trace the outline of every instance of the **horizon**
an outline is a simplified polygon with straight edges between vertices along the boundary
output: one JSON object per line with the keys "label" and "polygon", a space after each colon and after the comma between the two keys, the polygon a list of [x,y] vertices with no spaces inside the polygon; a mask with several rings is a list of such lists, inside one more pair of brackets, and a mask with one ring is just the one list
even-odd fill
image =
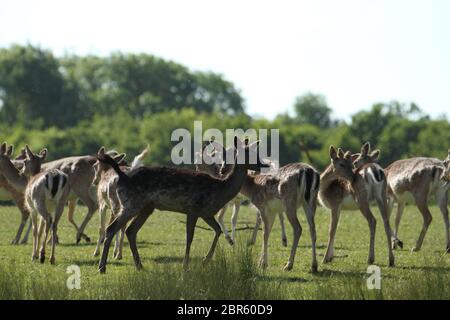
{"label": "horizon", "polygon": [[[335,119],[347,120],[358,111],[369,109],[374,103],[396,101],[404,103],[415,102],[424,112],[434,118],[444,115],[449,117],[450,85],[450,22],[445,15],[450,12],[450,3],[444,0],[424,1],[380,1],[363,4],[355,0],[346,0],[335,3],[322,0],[311,3],[285,1],[283,5],[271,6],[267,1],[256,5],[234,1],[218,4],[202,0],[186,3],[177,0],[148,2],[130,1],[124,7],[117,1],[78,2],[70,1],[64,3],[65,8],[70,7],[70,16],[61,15],[62,6],[50,0],[38,2],[21,0],[16,1],[3,1],[4,10],[0,11],[0,47],[8,47],[13,44],[30,44],[52,51],[57,57],[69,54],[106,56],[114,52],[151,54],[183,65],[194,71],[210,71],[222,75],[239,89],[245,101],[246,112],[252,116],[273,119],[276,115],[286,112],[292,113],[295,98],[307,92],[324,95]],[[91,9],[85,10],[87,3]]]}

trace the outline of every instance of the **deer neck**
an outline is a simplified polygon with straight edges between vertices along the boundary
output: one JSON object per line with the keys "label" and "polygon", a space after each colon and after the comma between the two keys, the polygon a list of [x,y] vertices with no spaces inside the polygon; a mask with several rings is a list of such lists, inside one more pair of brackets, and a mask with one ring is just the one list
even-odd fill
{"label": "deer neck", "polygon": [[247,174],[246,176],[243,184],[240,191],[243,195],[251,199],[255,185],[255,176]]}
{"label": "deer neck", "polygon": [[25,176],[21,175],[19,171],[12,163],[9,159],[0,159],[0,171],[3,175],[14,188],[20,191],[24,191],[26,188],[28,181],[28,180]]}
{"label": "deer neck", "polygon": [[223,180],[225,185],[223,194],[231,199],[238,194],[242,187],[245,181],[247,174],[247,166],[242,164],[237,164],[233,166],[231,171]]}
{"label": "deer neck", "polygon": [[319,191],[322,192],[325,190],[327,190],[332,183],[337,179],[338,179],[338,175],[334,172],[332,167],[333,166],[329,165],[320,176],[320,182]]}

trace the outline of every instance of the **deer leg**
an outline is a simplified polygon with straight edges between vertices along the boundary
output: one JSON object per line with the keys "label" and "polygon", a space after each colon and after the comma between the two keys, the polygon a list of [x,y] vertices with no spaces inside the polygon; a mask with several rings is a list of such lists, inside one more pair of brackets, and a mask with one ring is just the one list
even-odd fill
{"label": "deer leg", "polygon": [[293,231],[293,239],[290,256],[288,261],[284,268],[285,271],[289,271],[292,270],[297,249],[300,238],[302,233],[302,229],[297,216],[296,201],[288,203],[286,200],[285,205],[285,210],[288,220],[292,227]]}
{"label": "deer leg", "polygon": [[284,217],[283,212],[280,212],[278,215],[280,222],[281,230],[282,242],[282,246],[287,247],[287,238],[285,228]]}
{"label": "deer leg", "polygon": [[412,248],[412,252],[416,252],[420,250],[425,236],[429,226],[432,220],[432,217],[427,204],[427,199],[426,195],[422,195],[419,197],[417,197],[416,201],[418,208],[422,215],[423,219],[423,224],[421,232],[418,239],[416,243],[416,246]]}
{"label": "deer leg", "polygon": [[397,202],[397,211],[395,219],[395,225],[393,233],[392,242],[392,248],[396,250],[399,246],[402,250],[403,248],[403,243],[398,237],[398,233],[401,219],[404,211],[405,205],[405,204],[406,203],[398,201],[400,202]]}
{"label": "deer leg", "polygon": [[[73,225],[76,230],[76,231],[78,235],[79,229],[79,228],[74,219],[75,208],[76,208],[77,203],[77,199],[73,199],[75,200],[69,200],[68,203],[68,221]],[[87,234],[81,233],[81,238],[83,238],[86,242],[90,242],[90,238],[86,235]]]}
{"label": "deer leg", "polygon": [[10,243],[14,245],[19,244],[22,233],[30,214],[28,210],[26,209],[23,196],[22,196],[14,200],[15,201],[21,214],[21,222],[17,231],[16,235],[14,239],[14,240]]}
{"label": "deer leg", "polygon": [[[83,234],[84,231],[88,223],[97,209],[97,204],[91,197],[88,190],[85,190],[83,194],[80,197],[81,201],[88,207],[88,211],[81,225],[78,230],[76,238],[76,243],[79,243]],[[90,242],[90,238],[86,236],[85,237],[86,242]]]}
{"label": "deer leg", "polygon": [[259,211],[257,211],[256,215],[256,219],[255,226],[253,230],[252,237],[248,243],[248,245],[254,245],[256,242],[257,233],[258,233],[261,223],[261,215]]}
{"label": "deer leg", "polygon": [[375,242],[376,220],[373,215],[371,211],[368,203],[364,201],[358,201],[360,205],[360,210],[363,215],[366,219],[368,223],[370,232],[370,242],[369,247],[368,264],[373,264],[375,259],[375,247],[374,249]]}
{"label": "deer leg", "polygon": [[66,202],[66,200],[60,199],[60,200],[56,206],[55,211],[55,218],[51,227],[52,227],[52,236],[51,251],[50,262],[51,264],[55,264],[55,249],[57,242],[57,227],[60,219],[64,211],[64,207]]}
{"label": "deer leg", "polygon": [[21,241],[20,244],[27,244],[30,232],[31,232],[32,226],[32,222],[30,218],[30,221],[29,221],[27,229],[24,236]]}
{"label": "deer leg", "polygon": [[378,207],[382,217],[385,231],[387,239],[388,250],[389,260],[389,266],[391,267],[395,266],[395,259],[393,253],[391,242],[392,234],[388,216],[387,202],[385,198],[383,197],[377,197],[377,201]]}
{"label": "deer leg", "polygon": [[137,248],[136,243],[136,239],[137,233],[152,213],[154,209],[152,208],[150,209],[146,208],[146,210],[142,210],[139,215],[135,217],[125,231],[133,257],[135,265],[138,270],[142,269],[142,265],[140,257]]}
{"label": "deer leg", "polygon": [[120,231],[120,235],[117,236],[118,239],[117,244],[118,246],[117,251],[115,250],[114,258],[118,260],[121,260],[123,256],[123,248],[125,233],[126,229],[124,226]]}
{"label": "deer leg", "polygon": [[312,260],[311,269],[312,273],[317,273],[318,269],[318,264],[316,256],[316,233],[315,220],[316,204],[315,200],[310,203],[303,206],[305,211],[309,227],[312,249]]}
{"label": "deer leg", "polygon": [[270,212],[270,211],[263,208],[264,209],[260,209],[262,221],[264,226],[263,231],[263,245],[262,252],[259,263],[259,266],[264,269],[267,268],[268,264],[268,242],[270,234],[274,221],[275,215]]}
{"label": "deer leg", "polygon": [[112,241],[117,232],[126,225],[127,222],[134,216],[133,212],[123,210],[117,217],[106,229],[106,235],[103,249],[101,258],[99,264],[99,273],[106,273],[106,267],[109,250]]}
{"label": "deer leg", "polygon": [[234,244],[235,241],[236,229],[238,217],[239,212],[240,208],[240,202],[235,202],[233,206],[233,210],[231,219],[232,225],[232,235],[231,237]]}
{"label": "deer leg", "polygon": [[328,263],[332,261],[334,256],[334,242],[338,223],[340,215],[340,208],[332,208],[331,211],[331,220],[329,228],[329,232],[328,243],[325,255],[323,261],[323,263]]}
{"label": "deer leg", "polygon": [[99,236],[95,250],[93,256],[98,256],[100,253],[100,248],[101,244],[104,239],[105,235],[106,223],[106,207],[104,203],[101,203],[99,207],[100,224],[99,229]]}
{"label": "deer leg", "polygon": [[184,269],[187,270],[189,262],[189,257],[191,244],[193,240],[195,230],[195,226],[197,222],[198,218],[198,216],[192,214],[188,214],[187,216],[186,231],[186,244],[185,255],[183,265]]}
{"label": "deer leg", "polygon": [[35,209],[33,209],[35,208],[31,209],[31,218],[33,233],[33,242],[32,261],[36,260],[38,258],[38,254],[37,253],[39,245],[38,242],[38,231],[39,227],[38,222],[38,215]]}
{"label": "deer leg", "polygon": [[49,214],[45,205],[45,203],[40,203],[42,204],[38,204],[37,208],[42,218],[41,221],[41,225],[43,220],[45,223],[44,237],[41,245],[40,252],[40,262],[44,264],[45,258],[46,245],[49,232],[53,222],[52,219],[51,215]]}
{"label": "deer leg", "polygon": [[449,215],[447,206],[448,200],[448,193],[446,192],[440,192],[442,193],[438,193],[437,198],[439,207],[441,212],[443,216],[445,229],[446,243],[446,252],[450,254],[450,237],[449,230],[450,226],[449,221]]}
{"label": "deer leg", "polygon": [[233,240],[230,236],[226,227],[224,223],[224,216],[226,212],[228,205],[227,203],[223,208],[220,209],[217,215],[218,219],[218,223],[221,229],[224,234],[226,239],[230,245],[234,245],[234,241]]}
{"label": "deer leg", "polygon": [[209,250],[207,254],[204,259],[205,262],[207,262],[211,259],[214,254],[217,243],[219,238],[221,234],[221,230],[220,226],[214,218],[215,217],[202,217],[203,220],[214,230],[215,234],[213,241]]}

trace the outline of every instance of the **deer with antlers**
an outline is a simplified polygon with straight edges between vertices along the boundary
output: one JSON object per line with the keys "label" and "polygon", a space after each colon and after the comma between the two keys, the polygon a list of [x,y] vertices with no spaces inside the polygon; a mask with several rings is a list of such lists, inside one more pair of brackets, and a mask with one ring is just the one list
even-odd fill
{"label": "deer with antlers", "polygon": [[[111,217],[109,223],[111,223],[118,215],[120,208],[120,203],[117,194],[117,189],[118,175],[111,167],[100,162],[96,161],[94,165],[95,175],[93,184],[97,186],[97,196],[99,204],[99,213],[100,219],[99,236],[96,248],[94,252],[94,256],[98,256],[100,253],[100,245],[104,242],[106,225],[106,211],[108,207],[111,211]],[[143,160],[149,152],[149,146],[134,158],[130,167],[124,159],[127,154],[121,153],[111,157],[116,161],[123,171],[126,172],[133,170],[143,165]],[[124,236],[124,228],[122,228],[120,235],[116,237],[116,239],[113,256],[118,260],[122,259],[122,252]],[[99,151],[100,154],[105,154],[105,149],[103,146]]]}
{"label": "deer with antlers", "polygon": [[[331,210],[331,220],[329,230],[329,235],[327,249],[323,261],[325,263],[331,262],[334,256],[334,241],[341,210],[359,210],[366,219],[369,225],[370,235],[370,243],[369,248],[368,263],[372,264],[375,258],[374,247],[375,237],[376,221],[370,208],[370,203],[373,199],[377,202],[383,221],[388,244],[389,266],[395,266],[395,260],[390,243],[391,239],[391,230],[388,215],[386,191],[387,185],[384,173],[380,166],[374,163],[362,163],[369,160],[373,161],[378,157],[379,151],[369,154],[370,145],[365,144],[360,153],[353,156],[348,150],[345,154],[339,147],[338,151],[331,145],[329,151],[331,163],[320,176],[321,182],[319,190],[319,199],[322,205]],[[354,168],[354,162],[361,166]]]}
{"label": "deer with antlers", "polygon": [[126,230],[126,234],[134,260],[136,268],[141,269],[142,265],[136,245],[136,234],[155,209],[179,212],[187,215],[186,232],[186,248],[183,266],[187,268],[189,262],[190,250],[197,221],[201,217],[215,232],[215,236],[205,259],[207,261],[212,258],[221,233],[221,229],[214,216],[223,206],[236,196],[243,184],[248,170],[258,170],[269,165],[262,163],[256,155],[256,164],[249,163],[249,159],[254,159],[254,155],[258,154],[258,141],[249,145],[247,140],[243,142],[235,136],[234,143],[236,150],[234,161],[244,156],[244,163],[237,162],[231,172],[225,178],[217,178],[205,173],[185,169],[169,167],[150,167],[144,166],[125,173],[113,159],[100,151],[97,155],[99,161],[109,165],[115,170],[119,177],[117,185],[117,192],[121,206],[120,212],[117,217],[107,228],[103,251],[99,266],[100,273],[105,273],[108,253],[113,236],[133,218]]}
{"label": "deer with antlers", "polygon": [[[209,143],[214,149],[212,153],[208,153],[206,149],[207,145],[204,145],[201,151],[196,153],[196,157],[195,161],[196,165],[196,170],[208,173],[213,176],[218,177],[226,176],[232,169],[232,165],[227,165],[223,160],[227,152],[231,152],[231,147],[227,150],[220,144],[214,141],[210,141]],[[238,216],[241,204],[246,198],[240,193],[222,208],[217,214],[218,222],[227,241],[232,245],[235,243],[235,238]],[[251,238],[248,245],[253,245],[256,241],[256,237],[261,224],[261,217],[258,210],[256,217],[256,221]],[[228,207],[232,207],[232,213],[231,220],[232,230],[231,237],[224,223],[224,217]],[[282,237],[282,245],[286,247],[287,245],[287,238],[285,228],[283,212],[280,212],[278,216],[280,221]],[[218,164],[214,161],[216,157],[219,159]]]}
{"label": "deer with antlers", "polygon": [[429,199],[434,196],[443,216],[444,222],[446,241],[446,252],[450,251],[449,221],[447,204],[448,202],[448,191],[450,187],[449,171],[450,153],[449,149],[447,158],[443,161],[435,158],[431,158],[419,157],[395,161],[385,169],[388,186],[389,210],[392,210],[395,201],[397,204],[397,212],[395,220],[395,225],[392,243],[393,248],[403,247],[403,243],[398,237],[398,231],[402,215],[406,204],[411,203],[417,206],[423,218],[423,223],[421,232],[415,246],[411,251],[419,251],[422,246],[424,238],[432,219],[428,206]]}
{"label": "deer with antlers", "polygon": [[[25,147],[26,157],[23,163],[23,167],[20,172],[3,152],[0,156],[0,166],[4,174],[10,182],[18,189],[24,191],[25,202],[30,213],[33,226],[33,246],[32,261],[38,258],[37,252],[40,244],[40,234],[42,230],[42,226],[45,225],[44,232],[44,237],[40,250],[39,259],[42,264],[45,260],[45,250],[50,228],[52,232],[51,243],[52,244],[50,261],[51,265],[55,263],[55,251],[57,226],[70,192],[70,188],[67,175],[58,169],[41,170],[42,161],[47,157],[47,149],[42,149],[39,154],[33,154],[28,145]],[[41,217],[40,225],[38,229],[38,216]],[[54,208],[53,217],[50,212]]]}

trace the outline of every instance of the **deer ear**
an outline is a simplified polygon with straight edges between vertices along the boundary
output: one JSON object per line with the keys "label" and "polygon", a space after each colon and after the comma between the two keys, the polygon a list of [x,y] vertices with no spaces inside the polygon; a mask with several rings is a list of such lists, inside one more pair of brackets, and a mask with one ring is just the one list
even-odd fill
{"label": "deer ear", "polygon": [[370,157],[372,161],[374,161],[378,159],[380,155],[380,151],[381,150],[377,149],[375,150],[370,153]]}
{"label": "deer ear", "polygon": [[98,150],[97,155],[99,156],[103,156],[105,153],[105,147],[103,146]]}
{"label": "deer ear", "polygon": [[365,142],[361,148],[361,154],[366,155],[369,153],[370,149],[370,142],[366,142],[366,144]]}
{"label": "deer ear", "polygon": [[333,160],[337,158],[337,152],[334,146],[331,145],[329,149],[329,154],[331,159],[333,159]]}
{"label": "deer ear", "polygon": [[339,158],[343,158],[344,157],[344,153],[342,149],[340,148],[338,148],[338,156]]}
{"label": "deer ear", "polygon": [[352,154],[351,159],[352,163],[354,162],[359,158],[361,154],[359,153],[355,153],[357,154]]}
{"label": "deer ear", "polygon": [[112,158],[119,164],[126,156],[126,153],[122,153],[122,154],[117,155]]}
{"label": "deer ear", "polygon": [[6,156],[11,157],[13,153],[14,149],[13,145],[10,145],[7,150],[6,152]]}
{"label": "deer ear", "polygon": [[39,154],[39,157],[42,159],[40,160],[44,160],[46,157],[48,153],[48,149],[45,148],[41,150]]}
{"label": "deer ear", "polygon": [[0,147],[0,154],[3,154],[1,155],[5,154],[6,150],[6,142],[3,142]]}
{"label": "deer ear", "polygon": [[25,145],[25,153],[27,157],[27,158],[32,159],[34,156],[31,150],[28,145]]}

